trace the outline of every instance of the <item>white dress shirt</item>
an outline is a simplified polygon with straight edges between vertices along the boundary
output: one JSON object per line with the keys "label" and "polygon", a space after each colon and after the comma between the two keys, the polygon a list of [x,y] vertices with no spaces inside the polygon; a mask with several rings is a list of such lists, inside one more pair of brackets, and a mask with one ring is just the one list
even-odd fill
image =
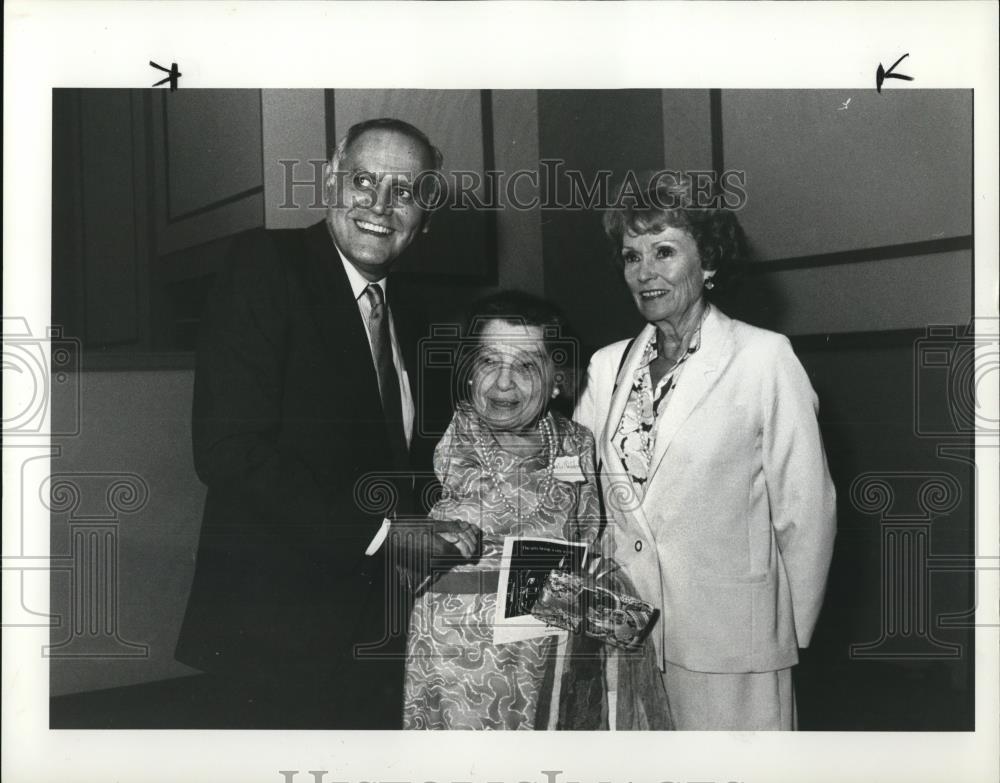
{"label": "white dress shirt", "polygon": [[[394,364],[399,381],[404,433],[407,445],[411,444],[415,411],[406,369],[403,363],[397,337],[392,312],[389,308],[390,337]],[[338,253],[347,275],[369,339],[369,344],[374,363],[374,349],[373,336],[369,327],[371,304],[363,292],[371,283],[363,277],[338,249]],[[382,288],[384,298],[388,309],[387,279],[383,278],[374,283]]]}
{"label": "white dress shirt", "polygon": [[[393,356],[393,361],[399,381],[404,433],[408,447],[412,439],[414,416],[414,405],[406,369],[403,364],[391,310],[388,308],[387,279],[383,278],[374,283],[382,288],[383,295],[389,315],[390,338]],[[342,252],[336,248],[348,279],[369,339],[369,345],[374,363],[374,347],[373,336],[369,327],[369,319],[371,307],[368,297],[363,293],[370,284],[346,258]],[[372,556],[380,549],[388,534],[390,520],[385,518],[365,551],[365,555]]]}

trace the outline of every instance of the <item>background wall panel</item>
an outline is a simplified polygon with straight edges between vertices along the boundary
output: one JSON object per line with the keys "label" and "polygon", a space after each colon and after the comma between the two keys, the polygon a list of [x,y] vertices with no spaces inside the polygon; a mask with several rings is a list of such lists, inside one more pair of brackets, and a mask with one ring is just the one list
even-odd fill
{"label": "background wall panel", "polygon": [[971,314],[972,270],[971,250],[902,258],[801,268],[760,273],[751,283],[759,300],[743,302],[746,307],[767,307],[752,316],[758,324],[790,335],[920,329],[930,324],[967,324]]}
{"label": "background wall panel", "polygon": [[[974,726],[974,644],[970,622],[946,624],[945,615],[966,612],[975,605],[971,574],[959,570],[930,572],[905,559],[887,567],[881,541],[886,527],[879,514],[860,508],[851,493],[852,482],[864,474],[879,473],[889,488],[896,525],[923,520],[929,524],[928,550],[931,558],[971,553],[974,524],[974,472],[963,460],[943,458],[938,448],[950,444],[956,453],[962,453],[961,438],[921,435],[915,423],[917,393],[940,401],[947,398],[948,370],[942,366],[936,374],[920,373],[916,356],[921,340],[920,331],[794,339],[792,343],[820,399],[819,419],[838,502],[838,531],[824,605],[810,648],[801,652],[801,661],[794,673],[800,727],[813,730],[968,731]],[[918,631],[914,626],[889,641],[881,659],[855,657],[850,647],[878,641],[893,607],[884,604],[886,585],[897,580],[906,568],[913,588],[904,595],[916,605],[917,585],[926,585],[926,599],[916,613],[926,625]],[[940,473],[957,483],[959,503],[945,513],[927,516],[912,477]],[[950,658],[939,644],[958,645],[961,654]]]}
{"label": "background wall panel", "polygon": [[[662,94],[657,90],[539,90],[539,158],[564,161],[565,169],[579,171],[588,183],[601,171],[610,171],[612,184],[622,178],[627,170],[658,169],[664,165],[664,124]],[[642,324],[611,257],[611,251],[603,232],[600,215],[596,210],[575,208],[543,210],[542,221],[546,295],[565,310],[586,345],[596,347],[635,333]]]}
{"label": "background wall panel", "polygon": [[[190,404],[193,381],[192,371],[156,371],[80,372],[79,400],[82,407],[80,437],[59,439],[61,451],[51,462],[51,473],[66,475],[81,491],[81,503],[77,509],[51,515],[51,554],[63,558],[71,551],[70,522],[85,516],[114,515],[117,541],[117,630],[123,642],[148,648],[145,656],[125,645],[111,644],[103,650],[131,653],[133,657],[62,657],[57,650],[50,663],[50,688],[53,696],[193,674],[194,670],[173,660],[173,652],[193,576],[195,548],[206,491],[195,474],[190,442]],[[52,575],[51,612],[61,619],[50,635],[54,646],[73,641],[73,625],[81,621],[80,608],[71,605],[68,573],[57,570]],[[135,512],[115,514],[106,507],[106,489],[122,474],[135,474],[149,491]],[[53,422],[57,425],[77,415],[75,396],[53,397]],[[84,647],[95,645],[95,634],[84,633]],[[73,651],[73,646],[63,646],[63,654]]]}
{"label": "background wall panel", "polygon": [[261,188],[263,183],[261,161],[262,136],[260,90],[203,90],[199,89],[165,93],[164,136],[168,165],[168,220],[177,220],[192,212],[203,210],[242,193]]}
{"label": "background wall panel", "polygon": [[[502,196],[502,208],[496,213],[497,235],[498,287],[521,289],[537,295],[543,295],[544,279],[541,216],[539,211],[519,209],[509,203],[504,189]],[[537,91],[532,90],[493,90],[492,95],[492,115],[494,123],[494,162],[497,170],[508,177],[518,171],[531,171],[537,168],[539,155]],[[538,195],[538,189],[526,186],[515,189],[516,200],[523,203]],[[519,178],[518,183],[525,183],[524,178]]]}
{"label": "background wall panel", "polygon": [[723,90],[721,96],[724,167],[747,171],[748,202],[740,217],[760,259],[772,260],[966,235],[971,232],[971,92],[950,90],[894,90],[878,94],[870,90]]}
{"label": "background wall panel", "polygon": [[158,254],[162,255],[228,236],[264,224],[264,214],[260,90],[188,90],[176,92],[159,91],[152,95],[150,127],[155,194],[154,213]]}
{"label": "background wall panel", "polygon": [[662,101],[664,153],[664,167],[674,171],[713,171],[712,143],[711,90],[662,90]]}
{"label": "background wall panel", "polygon": [[[261,90],[261,97],[264,192],[265,196],[265,227],[270,228],[296,228],[308,226],[324,218],[325,210],[322,205],[322,165],[326,160],[326,122],[324,90],[289,89],[285,90]],[[295,187],[288,198],[290,181],[313,183]],[[290,174],[282,160],[295,161]]]}
{"label": "background wall panel", "polygon": [[81,93],[81,191],[85,318],[85,328],[89,342],[103,346],[136,342],[139,334],[138,313],[138,272],[136,264],[137,234],[134,218],[135,208],[133,153],[134,128],[131,96],[129,90],[88,90]]}

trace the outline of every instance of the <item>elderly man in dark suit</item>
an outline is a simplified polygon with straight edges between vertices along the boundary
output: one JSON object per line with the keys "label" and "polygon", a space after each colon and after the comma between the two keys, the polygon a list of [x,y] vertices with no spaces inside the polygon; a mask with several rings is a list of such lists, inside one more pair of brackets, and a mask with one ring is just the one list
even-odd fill
{"label": "elderly man in dark suit", "polygon": [[441,154],[420,130],[397,119],[380,119],[354,125],[343,138],[325,172],[327,219],[304,230],[252,231],[238,238],[206,311],[197,359],[194,400],[193,436],[196,470],[208,489],[194,581],[176,653],[176,659],[207,672],[213,720],[233,728],[395,728],[401,724],[402,654],[408,608],[390,562],[402,553],[392,542],[407,539],[406,557],[470,556],[475,545],[473,529],[461,522],[425,523],[419,536],[384,536],[387,528],[397,533],[403,522],[385,522],[391,510],[365,496],[364,477],[383,476],[395,487],[395,512],[414,513],[408,477],[414,433],[416,359],[412,318],[386,279],[401,254],[428,225],[430,212],[414,185],[439,179],[418,175],[441,169]]}

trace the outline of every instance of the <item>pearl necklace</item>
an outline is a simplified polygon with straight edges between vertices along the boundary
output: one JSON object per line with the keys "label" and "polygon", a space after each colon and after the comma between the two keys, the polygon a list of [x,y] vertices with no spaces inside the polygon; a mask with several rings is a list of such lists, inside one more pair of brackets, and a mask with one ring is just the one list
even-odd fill
{"label": "pearl necklace", "polygon": [[[533,507],[524,515],[525,519],[532,517],[540,510],[551,489],[554,475],[557,445],[551,413],[539,421],[538,427],[542,435],[547,456],[546,475],[537,494],[537,500]],[[496,468],[494,467],[496,459],[496,449],[485,442],[478,427],[475,433],[476,446],[483,452],[483,464],[484,470],[507,511],[517,516],[521,512],[513,503],[505,492]],[[496,438],[491,432],[492,439],[498,448],[502,448]]]}

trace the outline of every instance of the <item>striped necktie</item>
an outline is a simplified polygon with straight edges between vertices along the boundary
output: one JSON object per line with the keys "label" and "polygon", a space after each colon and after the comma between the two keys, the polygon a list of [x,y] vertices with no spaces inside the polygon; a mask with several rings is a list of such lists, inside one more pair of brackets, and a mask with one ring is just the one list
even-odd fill
{"label": "striped necktie", "polygon": [[374,359],[387,432],[394,460],[394,468],[406,470],[409,466],[408,448],[405,440],[399,378],[394,365],[390,333],[389,316],[382,288],[376,284],[371,284],[364,290],[370,306],[368,324],[372,342]]}

